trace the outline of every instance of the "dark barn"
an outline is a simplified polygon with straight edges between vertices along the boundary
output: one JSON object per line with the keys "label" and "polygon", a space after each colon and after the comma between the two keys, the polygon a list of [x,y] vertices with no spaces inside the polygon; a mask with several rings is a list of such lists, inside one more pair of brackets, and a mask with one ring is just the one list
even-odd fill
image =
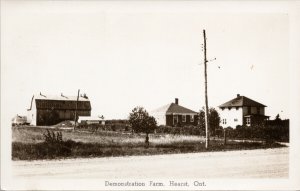
{"label": "dark barn", "polygon": [[77,112],[77,116],[91,116],[91,105],[89,100],[86,95],[80,96],[77,103],[77,96],[64,96],[62,93],[60,96],[56,96],[42,95],[41,93],[38,95],[34,95],[31,101],[30,108],[26,111],[28,111],[28,117],[27,115],[28,122],[32,125],[42,126],[47,125],[54,125],[60,122],[67,120],[75,120],[75,111]]}

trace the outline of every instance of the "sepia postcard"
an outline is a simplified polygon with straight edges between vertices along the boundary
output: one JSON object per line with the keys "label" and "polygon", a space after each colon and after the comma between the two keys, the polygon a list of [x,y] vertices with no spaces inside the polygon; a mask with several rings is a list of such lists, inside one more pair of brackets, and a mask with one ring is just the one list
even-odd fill
{"label": "sepia postcard", "polygon": [[300,190],[300,147],[300,74],[300,1],[199,1],[171,0],[119,1],[15,0],[1,0],[1,190]]}

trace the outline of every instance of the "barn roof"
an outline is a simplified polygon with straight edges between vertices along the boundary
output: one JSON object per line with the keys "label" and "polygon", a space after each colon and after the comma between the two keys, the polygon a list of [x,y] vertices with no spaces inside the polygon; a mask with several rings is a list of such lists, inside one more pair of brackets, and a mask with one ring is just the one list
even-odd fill
{"label": "barn roof", "polygon": [[[36,94],[35,96],[34,94],[34,99],[39,100],[55,100],[70,101],[77,101],[77,96],[71,96],[59,95],[61,96],[55,95],[46,95]],[[80,101],[88,101],[90,100],[86,97],[81,97],[80,95],[79,100]]]}
{"label": "barn roof", "polygon": [[245,96],[242,96],[238,95],[237,97],[219,106],[220,108],[231,107],[249,106],[256,107],[266,107],[266,106],[249,98]]}
{"label": "barn roof", "polygon": [[154,113],[162,113],[171,114],[175,113],[192,114],[196,114],[198,113],[194,111],[179,105],[174,103],[170,103],[170,104],[165,105],[151,112]]}
{"label": "barn roof", "polygon": [[[86,97],[82,97],[80,96],[78,100],[78,104],[76,104],[77,102],[77,96],[71,96],[59,95],[61,96],[53,95],[48,95],[38,94],[33,96],[31,100],[30,108],[26,110],[28,110],[28,111],[32,109],[33,105],[34,102],[37,109],[68,109],[75,110],[76,108],[79,110],[91,110],[91,105],[89,99]],[[48,103],[51,102],[51,104],[46,104],[44,103]]]}

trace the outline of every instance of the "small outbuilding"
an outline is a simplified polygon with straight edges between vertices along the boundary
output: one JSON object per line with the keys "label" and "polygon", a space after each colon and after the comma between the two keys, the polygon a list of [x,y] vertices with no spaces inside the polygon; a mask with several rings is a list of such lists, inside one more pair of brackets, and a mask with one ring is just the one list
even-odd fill
{"label": "small outbuilding", "polygon": [[79,116],[78,121],[79,124],[98,124],[105,125],[105,121],[103,117],[95,116]]}
{"label": "small outbuilding", "polygon": [[16,115],[12,120],[12,126],[19,125],[23,125],[27,124],[27,117],[25,116]]}

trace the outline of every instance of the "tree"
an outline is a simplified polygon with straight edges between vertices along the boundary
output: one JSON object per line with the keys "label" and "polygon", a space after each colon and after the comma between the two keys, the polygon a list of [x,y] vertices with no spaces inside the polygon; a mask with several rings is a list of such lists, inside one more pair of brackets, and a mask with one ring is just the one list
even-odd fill
{"label": "tree", "polygon": [[[219,128],[220,120],[220,116],[216,109],[211,107],[210,109],[209,107],[209,113],[208,117],[209,119],[210,127],[209,131],[211,135],[215,135],[216,132],[214,131]],[[199,124],[200,128],[204,130],[205,128],[205,114],[204,109],[203,107],[200,111],[199,116]]]}
{"label": "tree", "polygon": [[146,135],[145,142],[148,146],[149,144],[149,134],[152,133],[153,133],[157,126],[157,123],[154,117],[149,115],[147,111],[142,107],[135,107],[129,115],[129,122],[134,132],[139,133],[145,133]]}
{"label": "tree", "polygon": [[276,121],[281,121],[280,115],[278,113],[275,118]]}

